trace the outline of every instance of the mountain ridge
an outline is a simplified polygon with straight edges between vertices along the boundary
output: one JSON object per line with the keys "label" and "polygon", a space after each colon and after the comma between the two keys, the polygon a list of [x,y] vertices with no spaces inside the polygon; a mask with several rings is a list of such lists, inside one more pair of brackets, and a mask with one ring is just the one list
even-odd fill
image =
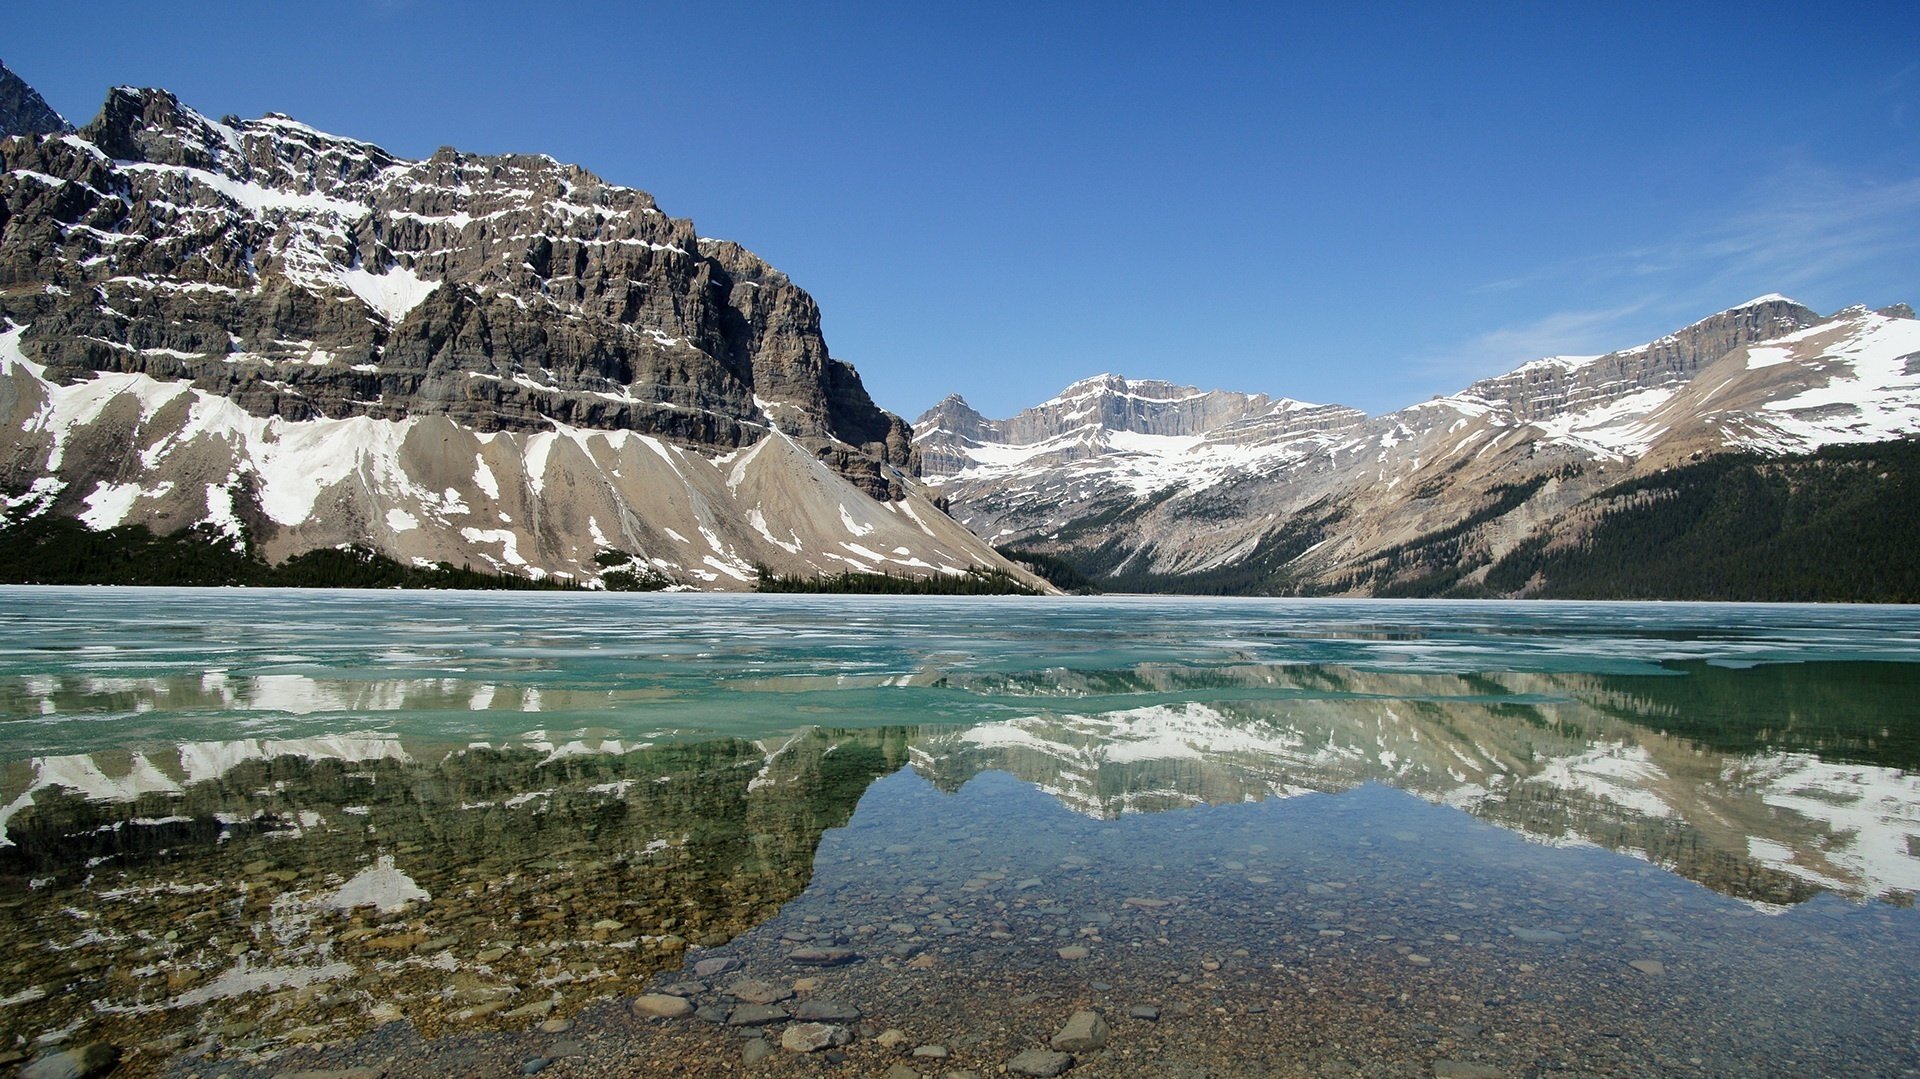
{"label": "mountain ridge", "polygon": [[[950,398],[921,418],[915,429],[925,471],[962,520],[1000,546],[1057,558],[1111,586],[1176,591],[1194,587],[1313,593],[1376,594],[1421,579],[1477,588],[1488,566],[1531,536],[1546,534],[1582,502],[1622,479],[1722,453],[1795,454],[1837,443],[1871,442],[1920,434],[1920,378],[1911,371],[1920,333],[1908,307],[1848,308],[1829,316],[1772,293],[1713,314],[1655,340],[1596,356],[1543,358],[1444,395],[1375,417],[1341,406],[1290,405],[1284,421],[1253,434],[1224,422],[1184,440],[1123,435],[1098,420],[1061,435],[1064,454],[1041,438],[1020,442],[1039,417],[1060,413],[1096,385],[1152,383],[1109,376],[1078,382],[1052,400],[1005,421],[952,422],[965,402]],[[1161,383],[1163,400],[1227,394]],[[1406,577],[1405,554],[1419,547],[1423,572]]]}
{"label": "mountain ridge", "polygon": [[752,588],[759,565],[788,576],[873,571],[925,577],[1013,567],[933,506],[913,475],[909,427],[873,403],[855,370],[828,352],[814,299],[754,253],[663,213],[652,196],[542,155],[470,155],[447,147],[417,161],[271,113],[257,120],[209,119],[164,90],[115,87],[87,126],[0,140],[0,484],[9,521],[54,512],[99,529],[142,523],[161,533],[196,527],[276,562],[317,547],[366,546],[405,565],[452,564],[597,585],[610,569],[651,573],[690,587]]}

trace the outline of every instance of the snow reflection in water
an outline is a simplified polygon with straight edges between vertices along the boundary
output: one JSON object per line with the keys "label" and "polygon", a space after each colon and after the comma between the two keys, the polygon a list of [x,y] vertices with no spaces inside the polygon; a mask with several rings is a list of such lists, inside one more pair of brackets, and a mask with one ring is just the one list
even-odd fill
{"label": "snow reflection in water", "polygon": [[[983,985],[1024,968],[1048,992],[1085,997],[1089,973],[1050,957],[1062,936],[1087,941],[1109,1006],[1208,961],[1197,987],[1269,1018],[1242,1026],[1284,1041],[1305,1036],[1276,1018],[1439,988],[1525,1002],[1497,984],[1523,976],[1569,1010],[1573,1044],[1618,1068],[1746,1069],[1738,1041],[1784,1053],[1789,1030],[1817,1067],[1876,1067],[1902,1058],[1888,1008],[1912,1008],[1920,807],[1920,616],[1913,611],[1591,605],[810,600],[791,597],[510,597],[8,590],[0,627],[1,872],[17,962],[0,974],[0,1031],[17,1046],[69,1028],[144,1042],[139,1068],[210,1036],[227,1057],[339,1037],[403,1015],[426,1031],[517,1025],[622,991],[700,948],[725,946],[778,972],[780,942],[823,924],[872,953],[864,978],[892,986],[925,953]],[[1408,1028],[1405,1038],[1514,1069],[1554,1063],[1540,1038],[1454,1044]],[[1676,1038],[1707,1003],[1746,1010],[1692,1066]],[[925,908],[928,894],[948,904],[899,940],[885,910]],[[1807,1000],[1823,993],[1850,1002],[1810,1032]],[[1178,917],[1124,901],[1147,888],[1177,896]],[[1637,956],[1673,972],[1664,982],[1619,981]],[[1731,984],[1743,969],[1781,987],[1769,1002]],[[1609,1007],[1637,1016],[1628,1034],[1605,1034]],[[1193,1042],[1223,1053],[1236,1041],[1217,1029]],[[171,621],[133,625],[157,601]],[[1520,955],[1557,935],[1558,952]]]}

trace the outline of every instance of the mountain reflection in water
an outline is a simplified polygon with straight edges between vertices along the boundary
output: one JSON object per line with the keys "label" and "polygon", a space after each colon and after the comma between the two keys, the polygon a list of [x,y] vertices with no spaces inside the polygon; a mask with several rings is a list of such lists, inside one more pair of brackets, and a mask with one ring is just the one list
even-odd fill
{"label": "mountain reflection in water", "polygon": [[1678,676],[1392,674],[1330,667],[1244,665],[1198,671],[1176,667],[969,677],[966,693],[1077,707],[968,726],[834,730],[810,728],[780,737],[631,745],[597,731],[455,746],[376,735],[191,743],[171,749],[38,758],[9,768],[0,900],[14,926],[16,965],[0,974],[0,1029],[17,1041],[101,1011],[156,1038],[180,1028],[300,1042],[404,1015],[427,1031],[495,1017],[518,1021],[626,988],[652,971],[678,966],[688,946],[717,946],[770,917],[806,887],[823,831],[846,824],[870,782],[908,765],[947,792],[987,770],[1009,773],[1089,818],[1268,800],[1384,783],[1548,844],[1621,850],[1769,910],[1824,890],[1909,904],[1919,881],[1920,785],[1865,700],[1915,700],[1894,678],[1908,668],[1835,671],[1813,664],[1788,669],[1695,667]]}
{"label": "mountain reflection in water", "polygon": [[[1261,607],[1048,606],[1045,625],[996,627],[988,605],[859,607],[834,631],[806,604],[659,607],[659,624],[631,627],[598,607],[555,629],[497,599],[449,601],[471,618],[409,621],[400,637],[347,624],[345,599],[319,596],[311,623],[288,611],[253,644],[219,617],[135,635],[76,599],[14,592],[62,610],[0,653],[0,901],[11,927],[0,972],[0,1065],[111,1031],[137,1074],[188,1050],[227,1060],[350,1036],[402,1017],[428,1035],[464,1029],[514,1030],[625,993],[712,948],[752,955],[822,924],[889,933],[888,910],[926,906],[949,964],[1052,962],[1053,934],[1139,932],[1148,950],[1174,928],[1125,903],[1135,886],[1178,897],[1182,925],[1211,927],[1192,958],[1233,965],[1240,950],[1293,979],[1296,949],[1313,952],[1320,1000],[1377,998],[1405,966],[1400,950],[1476,941],[1491,985],[1522,932],[1579,942],[1604,971],[1638,941],[1668,944],[1661,912],[1687,908],[1688,949],[1725,934],[1766,943],[1764,954],[1693,956],[1699,970],[1789,963],[1792,938],[1846,910],[1833,961],[1858,963],[1856,927],[1910,950],[1920,863],[1920,673],[1910,614],[1809,612],[1728,614],[1729,629],[1667,626],[1670,612],[1628,607],[1611,636],[1602,617],[1570,608],[1386,608],[1396,619],[1288,621]],[[1640,898],[1632,919],[1572,917],[1617,889]],[[1024,916],[1113,918],[1021,938]],[[1333,918],[1356,894],[1337,885],[1365,878],[1375,899]],[[1882,1003],[1907,1000],[1913,981],[1886,973]],[[1149,972],[1108,968],[1107,982],[1141,985]],[[1206,888],[1156,878],[1183,864]],[[188,599],[248,611],[254,599]],[[1285,832],[1333,828],[1304,844]]]}

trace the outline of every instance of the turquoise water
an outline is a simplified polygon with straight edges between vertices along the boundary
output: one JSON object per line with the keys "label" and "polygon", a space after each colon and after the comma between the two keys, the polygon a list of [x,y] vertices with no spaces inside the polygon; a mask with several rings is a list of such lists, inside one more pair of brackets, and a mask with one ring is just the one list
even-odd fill
{"label": "turquoise water", "polygon": [[[649,596],[226,590],[0,588],[0,758],[205,738],[310,736],[354,729],[450,739],[512,736],[534,729],[592,728],[635,739],[673,733],[759,737],[811,721],[840,726],[976,722],[1024,715],[1041,695],[1058,711],[1099,712],[1140,692],[1048,685],[1056,674],[1079,676],[1173,669],[1194,677],[1255,666],[1326,666],[1376,673],[1664,675],[1689,662],[1727,667],[1804,662],[1910,662],[1920,657],[1920,614],[1911,609],[1751,605],[1051,599],[657,595]],[[1167,700],[1208,696],[1189,686]]]}
{"label": "turquoise water", "polygon": [[[0,891],[16,963],[0,970],[0,1058],[113,1030],[147,1072],[190,1050],[238,1071],[317,1045],[352,1063],[356,1036],[398,1018],[427,1038],[488,1030],[506,1046],[531,1017],[571,1014],[708,955],[732,955],[776,980],[796,940],[860,950],[855,965],[821,976],[877,1021],[948,1029],[967,1067],[994,1070],[1067,1008],[1165,1007],[1168,1021],[1118,1028],[1094,1074],[1264,1074],[1278,1045],[1304,1070],[1731,1074],[1783,1070],[1900,1072],[1920,1066],[1908,1017],[1920,1011],[1920,925],[1920,609],[1807,606],[437,593],[0,588]],[[735,1035],[697,1025],[674,1036],[718,1038],[715,1061],[733,1060]],[[882,1051],[858,1040],[845,1051],[885,1071]],[[936,1005],[915,980],[939,977],[947,1003]]]}

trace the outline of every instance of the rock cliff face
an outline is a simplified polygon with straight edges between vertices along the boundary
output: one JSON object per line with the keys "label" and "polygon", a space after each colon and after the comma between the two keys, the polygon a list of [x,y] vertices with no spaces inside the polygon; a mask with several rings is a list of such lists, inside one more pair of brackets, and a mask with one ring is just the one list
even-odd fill
{"label": "rock cliff face", "polygon": [[[829,355],[812,297],[740,245],[698,236],[692,222],[664,215],[651,196],[539,155],[473,156],[447,148],[417,162],[277,116],[210,121],[164,91],[117,88],[86,127],[0,141],[0,314],[6,321],[0,380],[0,476],[14,512],[73,514],[98,527],[137,522],[165,530],[200,524],[280,558],[315,546],[366,542],[393,556],[595,580],[612,550],[689,584],[740,588],[755,561],[791,574],[855,568],[923,574],[997,559],[915,493],[908,425],[873,405],[854,369]],[[797,486],[833,502],[822,509],[776,493]],[[742,484],[765,489],[762,502],[740,504]],[[831,534],[810,534],[797,519],[829,521]],[[775,502],[798,516],[776,521]]]}
{"label": "rock cliff face", "polygon": [[[1454,394],[1371,419],[1356,411],[1103,377],[1071,386],[1061,397],[1006,421],[988,420],[952,397],[921,418],[916,438],[924,467],[961,519],[992,540],[1058,555],[1118,588],[1372,594],[1476,582],[1492,562],[1531,536],[1558,529],[1587,498],[1623,479],[1723,451],[1787,453],[1920,434],[1920,326],[1904,308],[1850,308],[1829,318],[1781,296],[1765,296],[1710,317],[1648,344],[1604,355],[1543,358]],[[1151,405],[1107,404],[1107,397],[1150,399]]]}
{"label": "rock cliff face", "polygon": [[0,138],[16,135],[45,135],[69,130],[69,125],[33,88],[0,63]]}

